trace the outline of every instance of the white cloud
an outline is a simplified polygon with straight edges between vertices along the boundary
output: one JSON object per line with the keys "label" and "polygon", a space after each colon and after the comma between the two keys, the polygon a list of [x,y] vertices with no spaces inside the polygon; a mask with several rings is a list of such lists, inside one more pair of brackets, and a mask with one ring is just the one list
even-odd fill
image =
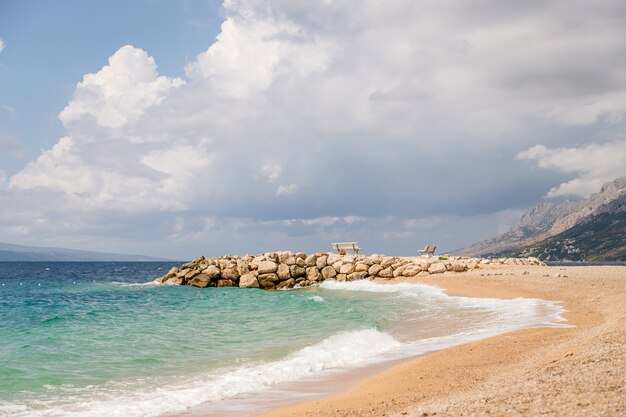
{"label": "white cloud", "polygon": [[235,1],[226,1],[223,6],[228,18],[221,26],[221,32],[217,37],[217,41],[205,52],[200,54],[194,62],[187,66],[186,73],[192,79],[207,79],[220,96],[243,99],[254,93],[261,92],[269,88],[278,75],[296,76],[302,78],[325,69],[328,63],[328,46],[323,44],[317,39],[308,37],[301,26],[292,20],[281,18],[279,14],[267,13],[267,7],[260,11],[257,2]]}
{"label": "white cloud", "polygon": [[94,74],[86,74],[81,82],[76,87],[74,98],[58,116],[66,127],[70,127],[71,123],[83,119],[89,115],[95,118],[100,126],[110,128],[118,128],[130,122],[136,121],[149,107],[159,104],[171,88],[178,87],[184,83],[180,78],[170,79],[164,76],[158,76],[155,61],[143,50],[127,45],[115,52],[109,59],[109,64],[105,66],[98,72]]}
{"label": "white cloud", "polygon": [[293,184],[285,185],[281,185],[277,188],[276,193],[277,196],[287,196],[295,194],[299,191],[299,187],[295,184],[291,183]]}
{"label": "white cloud", "polygon": [[622,139],[602,144],[591,144],[578,148],[560,148],[550,149],[542,145],[537,145],[517,155],[517,159],[533,161],[540,168],[568,174],[574,174],[578,176],[549,190],[547,197],[574,195],[585,197],[600,190],[602,184],[618,177],[626,175],[626,139]]}
{"label": "white cloud", "polygon": [[4,50],[6,46],[3,40],[0,37],[0,53]]}
{"label": "white cloud", "polygon": [[268,164],[262,165],[261,172],[266,181],[270,183],[274,183],[280,176],[282,172],[282,167],[278,164]]}

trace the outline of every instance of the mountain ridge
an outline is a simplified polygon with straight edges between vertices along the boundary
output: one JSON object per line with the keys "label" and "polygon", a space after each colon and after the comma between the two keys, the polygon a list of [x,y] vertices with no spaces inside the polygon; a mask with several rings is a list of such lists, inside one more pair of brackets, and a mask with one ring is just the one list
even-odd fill
{"label": "mountain ridge", "polygon": [[87,251],[72,249],[53,247],[41,247],[20,245],[0,242],[0,261],[124,261],[128,262],[155,261],[172,261],[170,259],[142,255],[109,253],[103,252]]}
{"label": "mountain ridge", "polygon": [[[470,256],[536,256],[544,260],[560,260],[572,258],[576,260],[598,259],[607,260],[626,260],[626,252],[619,249],[623,245],[626,249],[626,238],[619,238],[626,235],[626,227],[622,236],[608,228],[612,223],[619,232],[625,223],[621,222],[626,215],[626,177],[620,177],[603,185],[600,191],[581,201],[543,202],[525,212],[518,223],[514,224],[507,232],[474,244],[454,252],[456,254]],[[615,255],[603,255],[603,251],[608,247],[612,247]],[[616,242],[604,242],[609,236]],[[595,237],[594,232],[601,234]]]}

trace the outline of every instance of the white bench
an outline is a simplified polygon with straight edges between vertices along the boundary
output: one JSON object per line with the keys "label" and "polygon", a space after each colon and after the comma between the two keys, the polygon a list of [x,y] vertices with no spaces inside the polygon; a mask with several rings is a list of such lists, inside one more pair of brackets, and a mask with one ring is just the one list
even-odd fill
{"label": "white bench", "polygon": [[340,253],[343,250],[351,250],[355,253],[358,254],[360,250],[362,250],[363,249],[358,246],[357,242],[342,242],[338,243],[331,243],[332,247]]}
{"label": "white bench", "polygon": [[428,245],[422,250],[418,250],[418,252],[422,255],[434,255],[434,253],[437,247],[433,245]]}

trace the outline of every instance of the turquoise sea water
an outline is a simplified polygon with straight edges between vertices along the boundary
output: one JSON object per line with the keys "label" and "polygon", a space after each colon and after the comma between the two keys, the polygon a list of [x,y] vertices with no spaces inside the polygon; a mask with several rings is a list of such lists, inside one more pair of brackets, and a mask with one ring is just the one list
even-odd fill
{"label": "turquoise sea water", "polygon": [[269,389],[277,383],[294,382],[307,377],[365,365],[374,362],[414,355],[524,327],[559,325],[561,308],[557,305],[539,300],[483,300],[448,296],[438,289],[419,285],[381,286],[366,281],[351,283],[327,282],[322,287],[273,292],[227,288],[199,288],[157,285],[149,282],[169,269],[171,263],[48,263],[42,262],[22,263],[0,262],[0,416],[155,416],[200,404]]}

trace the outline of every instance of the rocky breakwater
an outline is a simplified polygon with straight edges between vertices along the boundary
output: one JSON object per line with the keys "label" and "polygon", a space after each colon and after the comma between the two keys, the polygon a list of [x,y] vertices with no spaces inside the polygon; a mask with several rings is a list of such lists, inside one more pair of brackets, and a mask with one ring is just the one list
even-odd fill
{"label": "rocky breakwater", "polygon": [[350,281],[364,279],[389,279],[445,273],[458,273],[470,270],[501,265],[545,265],[536,258],[509,258],[491,259],[445,256],[398,257],[379,255],[342,255],[331,253],[318,253],[312,254],[285,252],[273,252],[252,256],[224,256],[217,258],[206,258],[202,256],[179,267],[174,267],[165,275],[156,279],[155,282],[172,285],[189,285],[202,288],[209,287],[225,287],[258,288],[269,290],[311,286],[326,280]]}

